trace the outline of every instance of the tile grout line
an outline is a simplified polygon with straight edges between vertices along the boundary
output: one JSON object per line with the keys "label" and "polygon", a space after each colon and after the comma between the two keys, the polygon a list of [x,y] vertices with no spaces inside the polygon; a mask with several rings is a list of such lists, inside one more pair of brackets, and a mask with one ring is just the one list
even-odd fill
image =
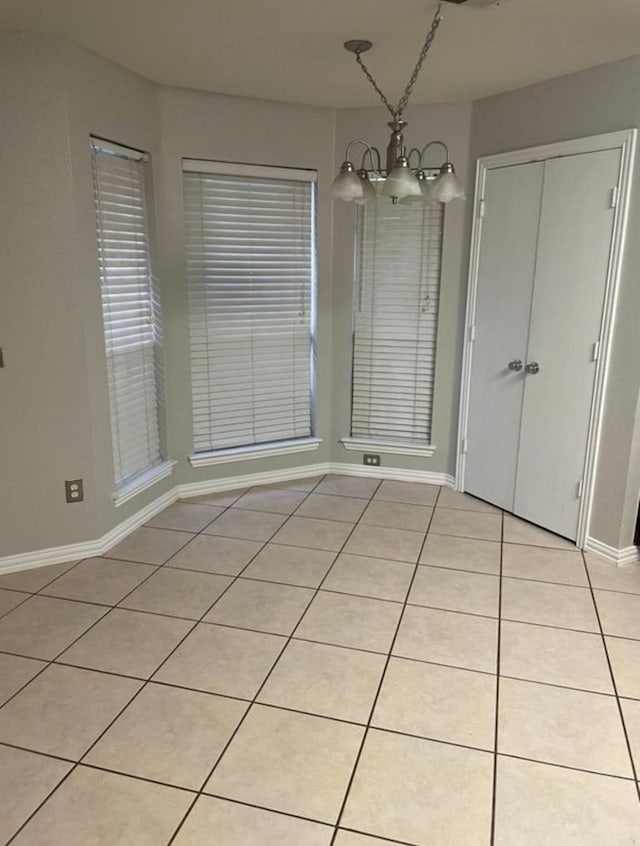
{"label": "tile grout line", "polygon": [[591,578],[586,560],[586,556],[582,553],[584,565],[591,593],[591,596],[597,619],[605,655],[612,683],[619,715],[631,766],[631,770],[639,800],[640,802],[640,782],[638,781],[640,774],[636,768],[632,747],[630,742],[623,710],[611,661],[604,631],[594,591],[591,584]]}
{"label": "tile grout line", "polygon": [[[250,702],[247,709],[216,759],[212,767],[203,782],[196,796],[166,846],[173,844],[181,829],[199,798],[204,793],[204,789],[233,741],[251,710],[257,703],[258,698],[294,635],[305,616],[309,608],[319,593],[322,585],[334,566],[342,550],[346,545],[359,523],[359,519],[353,526],[339,550],[335,554],[334,559],[309,601],[298,621],[286,641]],[[327,477],[322,477],[311,491],[306,496],[304,502],[322,482]],[[383,480],[379,480],[374,492],[381,486]],[[286,524],[293,514],[286,519],[280,528]]]}
{"label": "tile grout line", "polygon": [[500,703],[501,655],[502,598],[504,542],[504,513],[502,511],[500,553],[500,567],[498,601],[497,636],[496,671],[496,683],[495,692],[496,696],[495,707],[494,736],[493,771],[491,806],[490,841],[491,846],[495,843],[497,801],[498,754]]}
{"label": "tile grout line", "polygon": [[336,820],[333,834],[329,846],[334,846],[355,777],[363,752],[377,704],[396,641],[404,616],[408,600],[419,566],[419,561],[422,555],[436,510],[442,488],[439,487],[422,543],[417,555],[413,573],[407,589],[405,599],[391,640],[382,672],[373,700],[358,751],[356,755],[340,808]]}

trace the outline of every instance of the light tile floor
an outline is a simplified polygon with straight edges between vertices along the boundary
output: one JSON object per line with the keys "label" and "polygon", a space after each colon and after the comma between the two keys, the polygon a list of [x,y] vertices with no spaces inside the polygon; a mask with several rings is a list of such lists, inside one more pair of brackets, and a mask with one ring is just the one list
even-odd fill
{"label": "light tile floor", "polygon": [[575,550],[569,543],[468,496],[432,486],[346,477],[327,477],[212,495],[174,504],[101,558],[0,576],[0,842],[24,846],[211,846],[428,846],[624,846],[640,843],[640,565],[616,568]]}

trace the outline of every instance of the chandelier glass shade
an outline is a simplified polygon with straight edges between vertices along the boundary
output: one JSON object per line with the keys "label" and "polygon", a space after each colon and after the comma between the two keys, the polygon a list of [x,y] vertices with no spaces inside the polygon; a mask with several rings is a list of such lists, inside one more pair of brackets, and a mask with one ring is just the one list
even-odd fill
{"label": "chandelier glass shade", "polygon": [[[446,203],[465,196],[463,187],[456,175],[446,144],[441,141],[430,141],[420,149],[415,147],[407,151],[404,138],[404,130],[407,125],[402,116],[422,66],[442,19],[439,4],[413,72],[402,97],[396,106],[391,105],[364,63],[360,55],[371,48],[372,43],[362,38],[345,42],[345,48],[356,56],[356,61],[393,118],[388,124],[391,134],[386,152],[386,167],[382,169],[380,151],[361,139],[355,139],[348,144],[342,165],[332,184],[333,198],[362,205],[372,200],[379,194],[390,198],[392,202],[437,202]],[[437,175],[431,180],[430,175],[434,168],[423,161],[424,153],[433,146],[439,146],[444,150],[445,158],[437,167]],[[364,147],[360,167],[356,169],[350,157],[352,148],[356,145]],[[378,192],[371,182],[370,175],[374,176]]]}

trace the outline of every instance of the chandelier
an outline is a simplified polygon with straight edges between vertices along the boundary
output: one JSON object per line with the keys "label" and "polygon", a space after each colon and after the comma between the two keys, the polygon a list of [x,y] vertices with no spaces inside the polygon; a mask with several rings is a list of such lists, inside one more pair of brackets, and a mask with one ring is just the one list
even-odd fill
{"label": "chandelier", "polygon": [[[449,156],[448,148],[444,142],[436,140],[428,142],[421,148],[413,147],[407,151],[403,134],[407,125],[402,116],[442,19],[441,8],[439,4],[412,74],[397,105],[392,106],[363,61],[362,55],[372,47],[372,42],[362,39],[350,40],[344,43],[345,49],[354,54],[357,63],[393,118],[388,124],[391,134],[386,153],[386,168],[382,168],[381,155],[377,148],[360,139],[353,140],[347,146],[344,160],[337,175],[332,184],[332,193],[335,198],[361,205],[365,204],[376,197],[378,193],[372,182],[371,176],[380,188],[379,193],[391,199],[394,204],[400,201],[407,203],[435,201],[445,203],[457,198],[464,198],[464,191]],[[425,153],[434,146],[444,149],[444,161],[438,168],[438,173],[435,179],[430,178],[431,167],[426,166]],[[357,145],[364,147],[359,168],[355,167],[350,157],[352,148]]]}

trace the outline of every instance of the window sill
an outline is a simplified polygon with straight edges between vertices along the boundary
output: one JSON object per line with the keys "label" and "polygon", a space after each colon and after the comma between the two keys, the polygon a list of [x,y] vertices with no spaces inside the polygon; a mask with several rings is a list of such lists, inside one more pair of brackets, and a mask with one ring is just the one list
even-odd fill
{"label": "window sill", "polygon": [[376,451],[382,453],[404,455],[419,457],[430,457],[435,453],[436,447],[432,445],[422,444],[414,444],[400,441],[371,439],[347,437],[340,439],[344,449],[362,452]]}
{"label": "window sill", "polygon": [[271,444],[257,445],[245,447],[236,447],[228,449],[193,454],[188,458],[193,467],[200,467],[269,457],[317,450],[323,439],[310,437],[279,442]]}
{"label": "window sill", "polygon": [[166,460],[141,474],[117,489],[112,495],[113,502],[116,507],[119,507],[137,495],[171,474],[177,461]]}

